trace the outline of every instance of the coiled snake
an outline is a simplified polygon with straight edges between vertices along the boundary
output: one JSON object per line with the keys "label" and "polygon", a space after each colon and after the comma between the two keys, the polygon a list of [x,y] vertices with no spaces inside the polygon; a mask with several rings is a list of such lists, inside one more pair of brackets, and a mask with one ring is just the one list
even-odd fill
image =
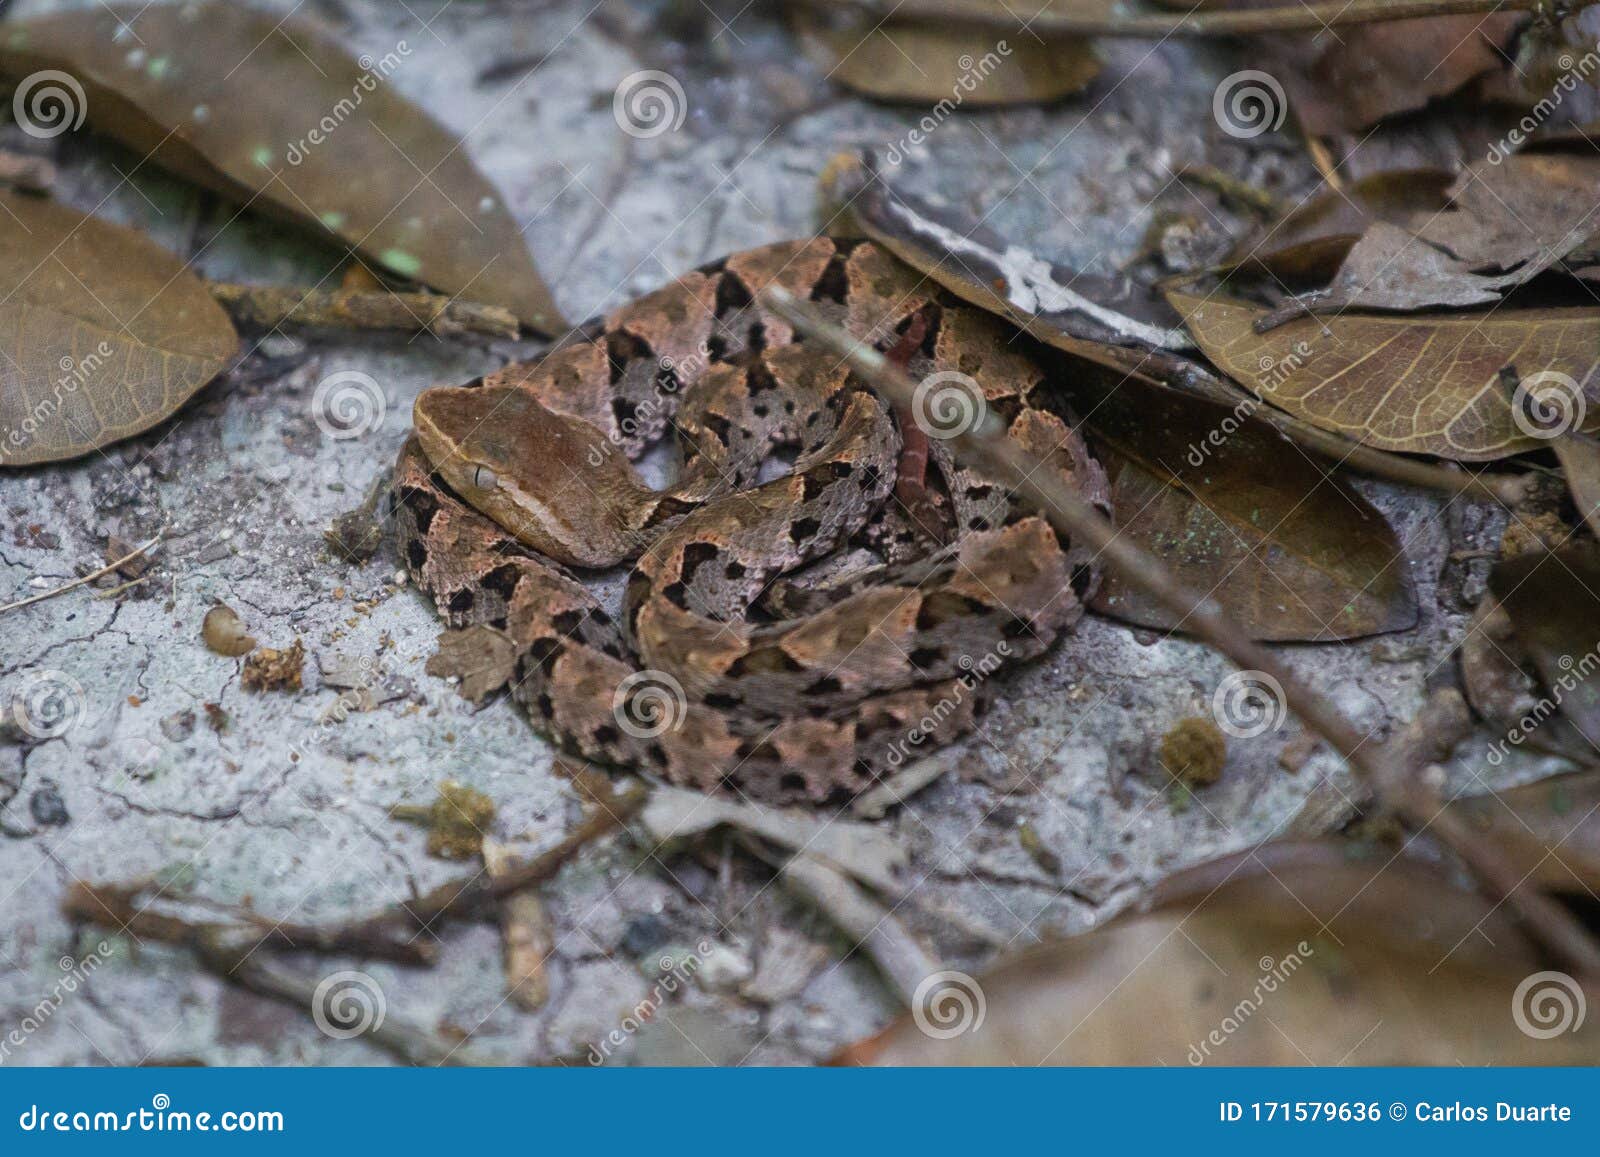
{"label": "coiled snake", "polygon": [[[692,273],[590,325],[581,339],[463,386],[425,390],[414,406],[415,434],[400,454],[393,488],[403,556],[411,574],[453,628],[489,625],[508,637],[517,657],[512,695],[561,747],[590,759],[643,769],[703,790],[732,789],[764,801],[821,803],[858,793],[907,759],[946,743],[973,727],[980,682],[1002,664],[1035,657],[1078,618],[1097,576],[1092,559],[1006,495],[1004,488],[953,463],[938,424],[998,414],[1013,437],[1104,507],[1106,476],[1066,420],[1041,406],[1047,375],[996,318],[958,303],[874,244],[819,239],[747,250]],[[853,333],[887,351],[927,387],[927,413],[919,413],[942,484],[929,500],[948,541],[931,546],[893,493],[902,446],[899,422],[881,400],[761,306],[757,294],[771,282],[816,303]],[[566,567],[609,568],[632,560],[620,616],[614,618]],[[632,464],[671,428],[683,457],[672,483],[655,490]],[[840,547],[871,542],[883,564],[838,576]],[[777,454],[793,451],[792,467],[772,478]]]}

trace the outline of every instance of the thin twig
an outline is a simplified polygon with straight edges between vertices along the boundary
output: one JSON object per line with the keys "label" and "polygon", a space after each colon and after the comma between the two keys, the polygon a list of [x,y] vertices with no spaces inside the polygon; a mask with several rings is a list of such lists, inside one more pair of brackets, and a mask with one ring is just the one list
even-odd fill
{"label": "thin twig", "polygon": [[[1019,10],[987,0],[916,0],[912,4],[893,0],[844,0],[845,5],[867,14],[869,18],[940,22],[1009,29],[1021,24],[1032,33],[1150,38],[1241,35],[1286,31],[1313,31],[1331,27],[1438,16],[1533,10],[1548,7],[1546,0],[1323,0],[1268,9],[1159,11],[1119,14],[1117,4],[1106,2],[1084,4],[1079,0],[1048,0],[1034,13],[1030,4]],[[839,0],[807,0],[824,11],[836,9]]]}
{"label": "thin twig", "polygon": [[405,960],[432,959],[432,945],[417,936],[451,919],[497,916],[500,902],[520,891],[551,878],[586,845],[626,824],[644,805],[649,789],[639,785],[620,795],[596,802],[582,821],[557,844],[498,876],[481,871],[443,884],[415,900],[394,905],[365,918],[337,925],[305,925],[259,921],[276,946],[324,951],[347,951]]}
{"label": "thin twig", "polygon": [[[1522,874],[1453,814],[1443,810],[1412,768],[1395,767],[1381,745],[1368,743],[1368,735],[1238,625],[1215,599],[1190,590],[1158,559],[1124,535],[1058,476],[1006,436],[1004,426],[995,415],[986,415],[945,444],[963,460],[1007,481],[1058,529],[1090,547],[1121,576],[1178,615],[1184,629],[1214,647],[1242,669],[1256,672],[1278,685],[1284,705],[1337,750],[1380,800],[1417,830],[1428,829],[1463,860],[1495,899],[1504,899],[1532,934],[1570,968],[1600,978],[1600,946],[1566,909],[1533,888],[1520,888]],[[881,354],[850,336],[811,307],[775,286],[762,294],[769,307],[792,326],[837,355],[892,402],[913,410],[918,385],[890,364]]]}
{"label": "thin twig", "polygon": [[136,902],[149,888],[149,881],[106,884],[76,883],[62,905],[68,915],[142,938],[185,945],[214,954],[233,953],[243,960],[258,946],[354,954],[412,964],[432,963],[435,946],[418,935],[453,919],[496,916],[500,901],[550,878],[591,841],[623,827],[643,807],[649,788],[639,786],[593,804],[584,819],[555,845],[499,876],[480,871],[437,887],[416,900],[387,907],[371,915],[340,924],[298,924],[277,922],[252,911],[229,909],[224,920],[197,922]]}
{"label": "thin twig", "polygon": [[112,598],[146,582],[154,576],[147,574],[130,580],[116,587],[97,593],[94,597],[98,599],[107,599]]}
{"label": "thin twig", "polygon": [[[70,889],[62,905],[69,917],[84,920],[143,941],[152,941],[189,949],[205,969],[222,980],[275,999],[316,1015],[319,1007],[317,982],[281,969],[254,952],[254,942],[234,924],[195,922],[153,910],[139,900],[150,884],[149,880],[117,885],[91,885],[80,881]],[[376,1016],[365,1032],[371,1041],[413,1064],[472,1064],[474,1059],[449,1042],[399,1016]]]}
{"label": "thin twig", "polygon": [[517,317],[505,308],[425,293],[376,291],[322,290],[207,282],[209,292],[239,320],[270,328],[288,323],[354,329],[396,330],[431,333],[442,338],[470,332],[515,339],[520,329]]}
{"label": "thin twig", "polygon": [[59,587],[0,607],[1,613],[44,601],[91,582],[119,568],[149,551],[164,538],[164,529],[147,542],[121,557],[92,572]]}

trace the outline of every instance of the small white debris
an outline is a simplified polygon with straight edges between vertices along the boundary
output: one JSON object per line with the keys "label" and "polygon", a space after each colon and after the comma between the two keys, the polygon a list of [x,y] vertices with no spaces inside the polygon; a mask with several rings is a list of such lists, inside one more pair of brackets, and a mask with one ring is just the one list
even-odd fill
{"label": "small white debris", "polygon": [[727,945],[714,944],[701,957],[696,976],[697,982],[709,992],[733,988],[749,979],[754,974],[754,965],[748,956]]}

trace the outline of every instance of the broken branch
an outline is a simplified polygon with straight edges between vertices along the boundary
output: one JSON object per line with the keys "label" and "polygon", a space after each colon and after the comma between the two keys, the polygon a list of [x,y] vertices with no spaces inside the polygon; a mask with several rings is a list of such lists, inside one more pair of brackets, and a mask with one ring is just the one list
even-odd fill
{"label": "broken branch", "polygon": [[503,308],[424,293],[306,289],[207,282],[208,291],[238,320],[272,329],[285,323],[353,329],[398,330],[430,333],[438,337],[454,337],[468,332],[515,339],[520,327],[515,315]]}

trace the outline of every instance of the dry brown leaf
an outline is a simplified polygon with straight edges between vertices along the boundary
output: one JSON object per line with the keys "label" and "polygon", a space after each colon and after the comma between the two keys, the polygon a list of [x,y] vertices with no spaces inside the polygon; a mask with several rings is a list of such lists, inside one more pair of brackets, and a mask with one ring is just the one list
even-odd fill
{"label": "dry brown leaf", "polygon": [[[48,69],[67,72],[84,89],[89,127],[120,139],[141,155],[228,196],[308,224],[401,276],[452,293],[471,289],[472,300],[503,306],[540,333],[553,334],[564,324],[526,249],[520,228],[453,135],[397,92],[392,75],[406,66],[411,49],[403,39],[360,61],[314,25],[224,2],[95,8],[8,22],[0,44],[0,72],[17,79]],[[136,42],[120,32],[137,20]]]}
{"label": "dry brown leaf", "polygon": [[[1250,413],[1260,404],[1241,394],[1242,404],[1231,408],[1131,374],[1102,374],[1085,365],[1080,385],[1088,427],[1112,452],[1102,453],[1111,482],[1116,523],[1192,585],[1208,591],[1254,638],[1280,641],[1341,639],[1408,628],[1417,622],[1418,609],[1408,564],[1390,527],[1368,501]],[[1166,630],[1183,626],[1167,607],[1111,571],[1090,604],[1093,609],[1142,626]]]}
{"label": "dry brown leaf", "polygon": [[8,288],[0,309],[0,466],[18,466],[73,458],[141,432],[166,419],[225,366],[237,349],[237,336],[227,316],[177,258],[137,233],[38,198],[0,192],[0,274]]}
{"label": "dry brown leaf", "polygon": [[1109,277],[1076,271],[1057,264],[1000,235],[982,224],[923,201],[877,176],[864,158],[848,155],[835,158],[823,179],[825,196],[848,208],[849,219],[867,236],[962,299],[998,315],[1044,342],[1079,353],[1085,342],[1177,349],[1193,348],[1173,312],[1157,293],[1124,277]]}
{"label": "dry brown leaf", "polygon": [[1285,215],[1238,244],[1228,259],[1231,266],[1248,263],[1269,270],[1283,279],[1324,282],[1332,278],[1348,251],[1374,221],[1406,222],[1416,214],[1437,212],[1447,204],[1446,191],[1454,177],[1441,169],[1383,171],[1364,178],[1339,191],[1331,189],[1300,204]]}
{"label": "dry brown leaf", "polygon": [[909,7],[904,15],[886,20],[844,8],[816,9],[795,4],[789,10],[790,21],[803,46],[822,60],[832,79],[873,98],[932,105],[914,128],[914,138],[894,147],[902,152],[928,136],[958,107],[980,107],[1052,100],[1079,91],[1098,74],[1101,65],[1087,38],[1023,32],[997,39],[992,29],[914,17]]}
{"label": "dry brown leaf", "polygon": [[[1519,381],[1550,388],[1567,381],[1585,397],[1587,415],[1584,429],[1600,428],[1600,308],[1513,310],[1437,315],[1399,316],[1351,314],[1323,319],[1298,319],[1258,334],[1254,324],[1268,313],[1240,300],[1170,291],[1168,296],[1209,358],[1228,375],[1275,406],[1321,428],[1382,449],[1470,461],[1491,460],[1545,445],[1549,431],[1513,407]],[[1273,367],[1270,384],[1262,384],[1262,366]]]}
{"label": "dry brown leaf", "polygon": [[437,641],[438,650],[425,664],[426,673],[435,677],[460,679],[458,691],[467,700],[476,704],[509,682],[515,673],[517,647],[503,631],[481,624],[458,630],[448,630],[441,633]]}
{"label": "dry brown leaf", "polygon": [[1482,795],[1453,800],[1447,807],[1464,818],[1484,842],[1494,846],[1506,862],[1508,871],[1543,891],[1569,895],[1588,902],[1600,895],[1600,772],[1580,771]]}
{"label": "dry brown leaf", "polygon": [[[1269,846],[1189,871],[1160,889],[1163,906],[1064,941],[1039,945],[973,979],[956,974],[923,992],[927,1005],[843,1053],[844,1063],[940,1065],[1572,1064],[1600,1059],[1600,1023],[1576,1016],[1570,1030],[1538,1040],[1520,1027],[1534,1011],[1520,986],[1541,964],[1508,915],[1424,865],[1341,841]],[[1566,977],[1566,998],[1573,1004],[1586,995]]]}
{"label": "dry brown leaf", "polygon": [[1355,133],[1385,117],[1421,109],[1431,101],[1455,93],[1473,81],[1506,71],[1510,62],[1505,50],[1523,19],[1520,13],[1505,12],[1487,15],[1446,15],[1341,27],[1334,36],[1276,35],[1259,38],[1255,59],[1285,86],[1294,115],[1309,135],[1320,136],[1343,132]]}
{"label": "dry brown leaf", "polygon": [[1594,747],[1593,757],[1600,760],[1600,681],[1591,677],[1600,671],[1600,560],[1591,543],[1547,552],[1531,552],[1499,562],[1489,574],[1489,591],[1509,618],[1518,643],[1533,662],[1548,694],[1548,710],[1558,709]]}

